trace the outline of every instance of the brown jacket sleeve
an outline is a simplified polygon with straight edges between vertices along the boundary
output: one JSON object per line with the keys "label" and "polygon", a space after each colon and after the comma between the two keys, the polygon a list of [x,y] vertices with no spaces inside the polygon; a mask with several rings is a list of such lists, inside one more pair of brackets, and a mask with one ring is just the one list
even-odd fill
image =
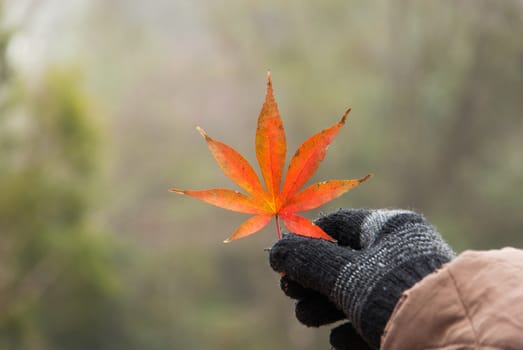
{"label": "brown jacket sleeve", "polygon": [[523,250],[504,248],[505,249],[482,252],[466,251],[441,269],[425,278],[403,294],[396,307],[387,325],[383,336],[381,350],[424,350],[493,349],[523,350]]}

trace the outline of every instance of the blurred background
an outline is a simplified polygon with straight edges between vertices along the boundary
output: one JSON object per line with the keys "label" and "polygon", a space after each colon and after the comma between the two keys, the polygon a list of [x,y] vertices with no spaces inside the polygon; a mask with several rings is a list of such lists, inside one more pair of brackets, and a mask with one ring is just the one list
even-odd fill
{"label": "blurred background", "polygon": [[[354,108],[348,124],[338,135],[314,180],[360,177],[372,171],[373,179],[320,209],[325,213],[341,207],[401,207],[422,211],[457,251],[523,245],[523,1],[451,0],[424,2],[409,0],[256,1],[20,0],[0,0],[0,349],[328,349],[328,329],[307,329],[294,319],[293,303],[279,291],[278,276],[268,267],[266,248],[276,240],[274,224],[254,236],[228,244],[222,243],[246,217],[167,192],[172,187],[200,189],[232,185],[221,173],[194,127],[199,124],[212,136],[233,146],[253,162],[256,119],[264,98],[266,69],[272,69],[275,92],[287,132],[290,154],[305,138],[337,121],[348,106]],[[309,212],[312,219],[321,212]]]}

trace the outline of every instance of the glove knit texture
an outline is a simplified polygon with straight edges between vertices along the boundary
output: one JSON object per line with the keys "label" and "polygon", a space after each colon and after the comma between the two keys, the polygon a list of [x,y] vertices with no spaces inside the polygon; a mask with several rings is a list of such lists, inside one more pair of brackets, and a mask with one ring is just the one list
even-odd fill
{"label": "glove knit texture", "polygon": [[[319,239],[310,239],[294,235],[287,235],[275,245],[271,251],[271,266],[278,271],[285,271],[289,277],[305,288],[315,290],[324,295],[340,310],[342,310],[356,331],[374,348],[378,349],[381,335],[397,301],[403,292],[411,287],[418,281],[455,257],[455,254],[433,227],[420,214],[403,210],[360,210],[342,210],[317,220],[316,224],[337,240],[337,244]],[[309,308],[301,306],[305,311],[303,315],[314,315]],[[310,325],[314,325],[314,320],[305,320]]]}

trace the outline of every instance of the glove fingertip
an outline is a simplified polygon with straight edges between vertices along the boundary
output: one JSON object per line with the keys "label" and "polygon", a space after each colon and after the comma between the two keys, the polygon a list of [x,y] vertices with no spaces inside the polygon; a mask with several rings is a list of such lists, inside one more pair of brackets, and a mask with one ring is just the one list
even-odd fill
{"label": "glove fingertip", "polygon": [[337,327],[332,329],[330,335],[330,343],[334,349],[339,350],[352,350],[356,349],[361,350],[372,350],[373,348],[369,346],[357,332],[354,328],[351,323],[347,322]]}
{"label": "glove fingertip", "polygon": [[290,279],[286,275],[280,279],[280,287],[286,296],[295,299],[302,299],[310,297],[318,292],[312,289],[303,287],[298,283]]}
{"label": "glove fingertip", "polygon": [[277,272],[281,274],[285,274],[285,261],[287,260],[288,252],[288,246],[286,238],[280,240],[273,245],[270,250],[269,257],[269,263],[272,269]]}
{"label": "glove fingertip", "polygon": [[341,268],[347,263],[350,258],[347,249],[328,241],[292,235],[294,237],[285,237],[278,241],[271,249],[269,257],[269,263],[273,270],[285,273],[285,276],[306,288],[312,289],[324,294],[328,295],[333,287]]}
{"label": "glove fingertip", "polygon": [[296,305],[295,313],[297,319],[303,324],[309,327],[318,327],[338,321],[346,318],[346,315],[324,296],[318,294],[316,296],[301,300]]}
{"label": "glove fingertip", "polygon": [[299,255],[303,253],[303,249],[311,239],[292,234],[288,234],[278,241],[271,247],[269,255],[269,262],[271,267],[277,272],[286,274],[287,270],[294,264]]}

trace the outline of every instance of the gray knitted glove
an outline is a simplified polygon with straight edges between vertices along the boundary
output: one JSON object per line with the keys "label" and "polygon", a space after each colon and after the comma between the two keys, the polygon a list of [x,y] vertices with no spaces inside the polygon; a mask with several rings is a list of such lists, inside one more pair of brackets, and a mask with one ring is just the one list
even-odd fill
{"label": "gray knitted glove", "polygon": [[[402,293],[424,277],[454,258],[455,254],[433,227],[420,214],[403,210],[357,210],[342,210],[316,220],[316,224],[335,239],[337,243],[294,235],[286,235],[271,248],[270,263],[274,270],[285,273],[280,285],[286,294],[298,300],[296,307],[296,317],[307,326],[318,326],[346,318],[351,322],[334,329],[331,334],[331,344],[337,349],[378,349],[381,335],[394,307]],[[357,334],[361,335],[365,342],[358,339]]]}

